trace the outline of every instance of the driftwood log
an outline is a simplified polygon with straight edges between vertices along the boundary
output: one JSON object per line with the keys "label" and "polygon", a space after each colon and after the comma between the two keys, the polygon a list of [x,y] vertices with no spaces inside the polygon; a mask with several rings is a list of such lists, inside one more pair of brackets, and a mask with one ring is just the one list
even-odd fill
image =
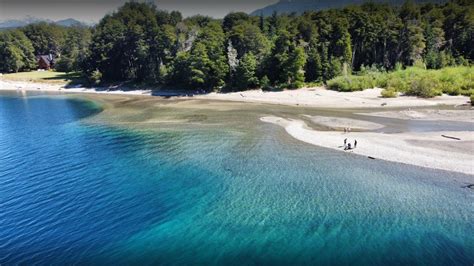
{"label": "driftwood log", "polygon": [[462,140],[459,138],[450,136],[444,135],[440,135],[445,138],[457,140]]}

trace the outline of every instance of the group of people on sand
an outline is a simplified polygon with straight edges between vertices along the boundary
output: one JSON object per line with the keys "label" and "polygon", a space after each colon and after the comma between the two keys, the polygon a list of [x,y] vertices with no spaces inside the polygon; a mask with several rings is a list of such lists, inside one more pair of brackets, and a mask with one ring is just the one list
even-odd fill
{"label": "group of people on sand", "polygon": [[352,144],[347,142],[347,138],[345,138],[344,141],[344,150],[348,150],[355,149],[357,146],[357,140],[354,140],[354,144],[352,145],[350,145]]}

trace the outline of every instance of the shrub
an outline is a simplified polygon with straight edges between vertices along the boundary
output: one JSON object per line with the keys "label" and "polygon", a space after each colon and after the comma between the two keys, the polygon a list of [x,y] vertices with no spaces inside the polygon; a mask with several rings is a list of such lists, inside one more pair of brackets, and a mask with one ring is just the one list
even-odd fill
{"label": "shrub", "polygon": [[367,75],[365,76],[357,76],[337,77],[328,81],[327,84],[329,89],[334,90],[346,92],[351,91],[361,91],[361,90],[374,88],[376,85],[376,81],[372,75]]}
{"label": "shrub", "polygon": [[420,59],[421,60],[415,60],[414,64],[413,62],[413,67],[415,68],[426,69],[426,66],[424,62]]}
{"label": "shrub", "polygon": [[318,82],[316,81],[314,82],[305,82],[305,86],[310,88],[313,87],[318,87],[322,86],[322,82]]}
{"label": "shrub", "polygon": [[375,76],[375,86],[373,87],[386,88],[388,84],[388,75],[385,73],[381,74],[379,74]]}
{"label": "shrub", "polygon": [[469,96],[474,94],[474,89],[471,89],[467,91],[462,91],[461,95],[465,96]]}
{"label": "shrub", "polygon": [[290,88],[290,84],[286,83],[279,83],[281,84],[276,84],[273,88],[272,90],[275,91],[280,91]]}
{"label": "shrub", "polygon": [[337,77],[333,79],[332,79],[327,82],[328,87],[330,90],[343,91],[350,91],[349,77]]}
{"label": "shrub", "polygon": [[102,75],[102,73],[98,70],[93,71],[90,75],[88,76],[89,80],[93,85],[97,85],[101,83]]}
{"label": "shrub", "polygon": [[62,56],[57,62],[55,66],[55,70],[60,72],[64,72],[68,73],[73,71],[73,67],[74,67],[73,63],[74,63],[72,59],[68,58],[69,57]]}
{"label": "shrub", "polygon": [[460,56],[455,59],[455,63],[460,66],[469,66],[469,61],[464,58],[463,56]]}
{"label": "shrub", "polygon": [[378,76],[382,75],[378,73],[372,73],[371,75],[359,77],[358,82],[358,90],[371,89],[377,86],[377,82]]}
{"label": "shrub", "polygon": [[385,88],[388,92],[384,92],[387,96],[396,92],[400,92],[415,96],[426,97],[433,97],[439,95],[443,92],[452,95],[460,95],[470,96],[474,91],[474,67],[448,67],[437,70],[426,70],[421,64],[417,67],[410,67],[402,70],[399,65],[396,71],[389,73],[383,72],[383,70],[378,70],[374,67],[370,68],[365,67],[361,67],[360,76],[349,75],[347,76],[340,76],[332,79],[327,82],[328,88],[332,90],[343,91],[357,91],[375,87]]}
{"label": "shrub", "polygon": [[399,71],[403,70],[403,64],[401,62],[397,62],[395,65],[394,69],[396,70],[394,71]]}
{"label": "shrub", "polygon": [[474,93],[470,95],[470,100],[471,106],[474,106]]}
{"label": "shrub", "polygon": [[409,89],[406,93],[407,95],[411,95],[426,98],[431,98],[436,96],[441,95],[441,83],[435,78],[429,76],[425,76],[420,78],[415,79],[412,81]]}
{"label": "shrub", "polygon": [[474,94],[474,80],[472,79],[463,80],[465,81],[460,84],[460,94],[464,95],[465,96],[469,96],[473,94]]}
{"label": "shrub", "polygon": [[266,75],[262,77],[260,81],[260,84],[261,88],[265,90],[269,88],[270,86],[270,81],[269,79]]}
{"label": "shrub", "polygon": [[444,83],[442,86],[442,92],[448,94],[452,96],[456,96],[461,94],[461,89],[459,87],[449,86],[444,86]]}
{"label": "shrub", "polygon": [[290,84],[289,84],[288,88],[292,89],[296,89],[304,87],[305,83],[302,81],[296,81],[294,82]]}
{"label": "shrub", "polygon": [[392,89],[384,89],[383,91],[382,89],[381,96],[384,98],[394,98],[398,96],[398,95],[397,91],[396,91]]}
{"label": "shrub", "polygon": [[386,88],[389,90],[404,92],[408,91],[409,86],[408,85],[407,81],[399,77],[393,77],[389,79],[388,79]]}
{"label": "shrub", "polygon": [[434,71],[430,74],[438,78],[441,82],[441,87],[443,92],[452,95],[457,95],[461,94],[463,95],[470,96],[470,91],[474,89],[474,72],[472,67],[448,67],[438,71]]}

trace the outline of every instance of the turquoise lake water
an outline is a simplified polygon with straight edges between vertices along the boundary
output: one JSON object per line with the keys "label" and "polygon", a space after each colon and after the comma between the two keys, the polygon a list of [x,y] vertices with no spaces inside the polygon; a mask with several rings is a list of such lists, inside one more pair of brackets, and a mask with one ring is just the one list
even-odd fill
{"label": "turquoise lake water", "polygon": [[394,265],[413,264],[436,265],[472,265],[474,261],[474,192],[461,186],[456,180],[474,180],[472,176],[381,161],[315,147],[289,138],[280,127],[262,123],[247,131],[242,127],[225,126],[205,127],[165,127],[152,130],[123,128],[96,122],[89,124],[88,119],[101,115],[101,108],[93,103],[62,96],[22,97],[11,94],[0,98],[0,264],[171,264],[281,264]]}

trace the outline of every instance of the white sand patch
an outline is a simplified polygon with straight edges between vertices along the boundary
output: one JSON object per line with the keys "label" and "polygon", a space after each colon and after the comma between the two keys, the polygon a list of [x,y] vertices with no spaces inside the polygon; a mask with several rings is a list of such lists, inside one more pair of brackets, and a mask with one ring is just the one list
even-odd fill
{"label": "white sand patch", "polygon": [[405,110],[367,113],[359,113],[363,115],[380,117],[393,118],[408,120],[442,120],[464,122],[474,122],[474,109],[466,110],[444,110],[428,109],[424,109],[414,110],[409,109]]}
{"label": "white sand patch", "polygon": [[430,99],[426,99],[408,96],[403,96],[396,98],[381,98],[380,93],[382,89],[376,88],[353,92],[340,92],[328,90],[321,87],[315,88],[305,88],[294,90],[288,90],[276,92],[264,92],[261,90],[252,90],[241,92],[227,93],[223,94],[219,93],[212,93],[204,95],[198,95],[194,98],[234,101],[275,104],[297,106],[317,107],[328,108],[363,108],[386,107],[404,107],[425,106],[448,105],[460,105],[469,103],[469,98],[465,96],[450,96],[446,95],[440,96]]}
{"label": "white sand patch", "polygon": [[383,125],[377,123],[361,120],[346,118],[336,117],[316,116],[312,116],[304,115],[307,117],[313,122],[317,124],[333,128],[341,129],[348,128],[352,130],[373,130],[378,129],[384,127]]}

